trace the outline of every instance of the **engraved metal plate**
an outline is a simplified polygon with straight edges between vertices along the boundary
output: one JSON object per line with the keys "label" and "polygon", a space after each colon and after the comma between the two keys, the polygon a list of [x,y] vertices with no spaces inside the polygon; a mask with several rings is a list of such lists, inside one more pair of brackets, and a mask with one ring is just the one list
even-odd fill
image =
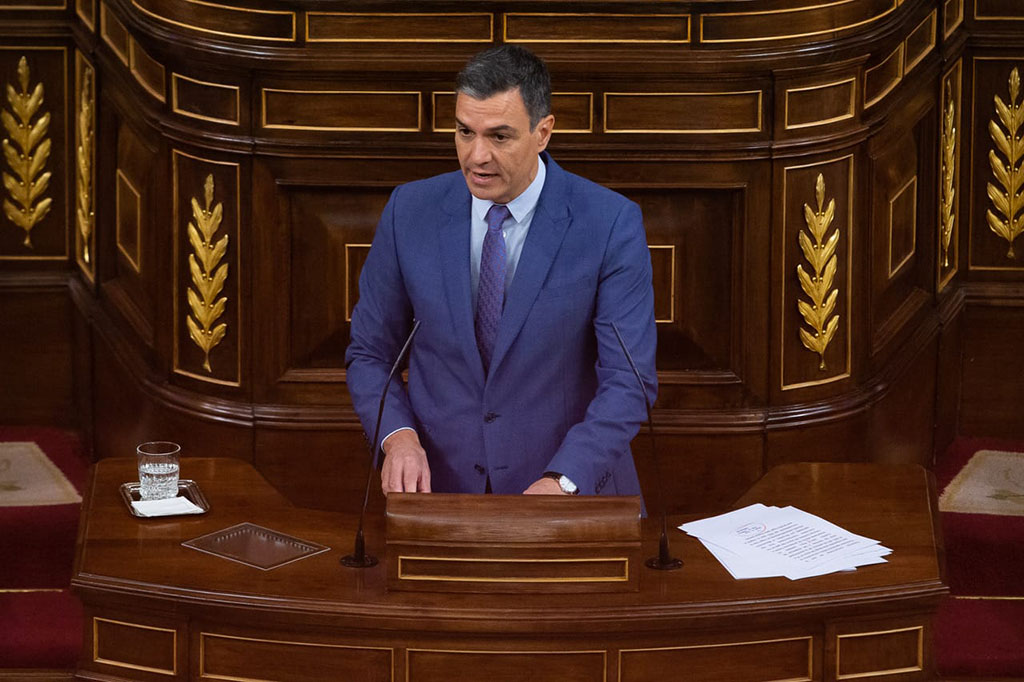
{"label": "engraved metal plate", "polygon": [[264,570],[270,570],[295,561],[324,552],[329,551],[329,547],[306,541],[246,522],[184,542],[181,545]]}
{"label": "engraved metal plate", "polygon": [[[177,516],[197,516],[201,514],[178,515],[144,516],[136,512],[132,505],[132,501],[140,501],[140,483],[136,481],[121,484],[120,489],[121,495],[130,513],[138,518],[151,519],[156,520],[170,518]],[[178,496],[184,497],[203,510],[202,515],[209,511],[210,506],[198,485],[194,480],[186,479],[178,479]]]}

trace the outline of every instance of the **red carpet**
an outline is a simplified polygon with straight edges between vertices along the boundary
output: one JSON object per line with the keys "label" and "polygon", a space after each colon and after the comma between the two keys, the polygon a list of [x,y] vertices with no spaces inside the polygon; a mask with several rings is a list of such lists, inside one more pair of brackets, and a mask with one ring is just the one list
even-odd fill
{"label": "red carpet", "polygon": [[[946,546],[947,578],[952,595],[940,609],[935,622],[935,650],[940,673],[947,677],[1024,677],[1024,558],[1024,517],[941,512],[940,517]],[[1024,444],[988,439],[958,439],[939,461],[935,471],[938,490],[942,491],[978,450],[1024,451]],[[961,597],[988,597],[984,599],[969,599]]]}
{"label": "red carpet", "polygon": [[[82,644],[82,606],[69,590],[80,509],[79,504],[45,506],[0,507],[0,547],[5,548],[0,563],[0,668],[27,668],[74,669]],[[80,493],[84,490],[88,464],[76,435],[57,429],[0,426],[0,442],[34,441]]]}

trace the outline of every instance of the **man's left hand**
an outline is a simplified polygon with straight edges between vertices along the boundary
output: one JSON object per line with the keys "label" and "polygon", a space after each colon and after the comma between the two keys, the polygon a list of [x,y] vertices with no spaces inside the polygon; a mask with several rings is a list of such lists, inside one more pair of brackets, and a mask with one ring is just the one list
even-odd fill
{"label": "man's left hand", "polygon": [[550,477],[544,477],[531,484],[523,493],[526,495],[567,495],[556,480]]}

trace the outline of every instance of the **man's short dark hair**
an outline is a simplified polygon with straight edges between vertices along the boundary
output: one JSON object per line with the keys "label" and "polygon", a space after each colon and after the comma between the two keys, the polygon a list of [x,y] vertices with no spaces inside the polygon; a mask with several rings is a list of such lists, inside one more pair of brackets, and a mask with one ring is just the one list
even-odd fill
{"label": "man's short dark hair", "polygon": [[535,128],[540,120],[550,114],[551,89],[549,72],[543,61],[527,49],[517,45],[504,44],[480,52],[470,60],[456,78],[456,91],[481,100],[512,89],[518,88],[529,117],[531,130]]}

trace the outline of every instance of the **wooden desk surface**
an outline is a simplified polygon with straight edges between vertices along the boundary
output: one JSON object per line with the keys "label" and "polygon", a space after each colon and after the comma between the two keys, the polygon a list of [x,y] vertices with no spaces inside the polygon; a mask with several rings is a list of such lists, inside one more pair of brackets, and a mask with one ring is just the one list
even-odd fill
{"label": "wooden desk surface", "polygon": [[[182,460],[182,477],[197,480],[212,508],[206,515],[165,519],[140,519],[130,515],[120,495],[119,484],[135,479],[135,461],[125,458],[97,462],[85,499],[73,585],[86,605],[88,615],[166,612],[187,641],[200,642],[187,633],[191,620],[228,623],[233,633],[255,612],[273,632],[335,629],[399,633],[405,645],[417,637],[506,637],[504,647],[515,645],[508,637],[577,636],[620,638],[650,632],[654,642],[671,643],[668,633],[716,633],[710,641],[721,642],[730,631],[764,639],[810,626],[811,637],[821,637],[822,625],[890,614],[924,614],[910,630],[930,628],[930,614],[946,590],[941,580],[933,492],[928,474],[918,467],[863,464],[788,464],[772,470],[736,504],[795,505],[894,549],[888,563],[806,580],[768,579],[735,581],[697,541],[671,528],[672,551],[686,562],[681,572],[643,571],[638,593],[595,595],[466,595],[386,592],[384,565],[359,571],[340,566],[339,558],[350,551],[356,517],[293,507],[244,460],[195,458]],[[331,547],[331,551],[266,571],[182,547],[181,542],[246,521]],[[384,559],[383,519],[369,517],[366,532],[368,550]],[[644,557],[656,553],[656,522],[646,520]],[[930,679],[926,659],[918,679]],[[608,670],[624,679],[622,671],[608,663]],[[690,518],[672,518],[672,526]],[[153,625],[149,615],[138,622]]]}

